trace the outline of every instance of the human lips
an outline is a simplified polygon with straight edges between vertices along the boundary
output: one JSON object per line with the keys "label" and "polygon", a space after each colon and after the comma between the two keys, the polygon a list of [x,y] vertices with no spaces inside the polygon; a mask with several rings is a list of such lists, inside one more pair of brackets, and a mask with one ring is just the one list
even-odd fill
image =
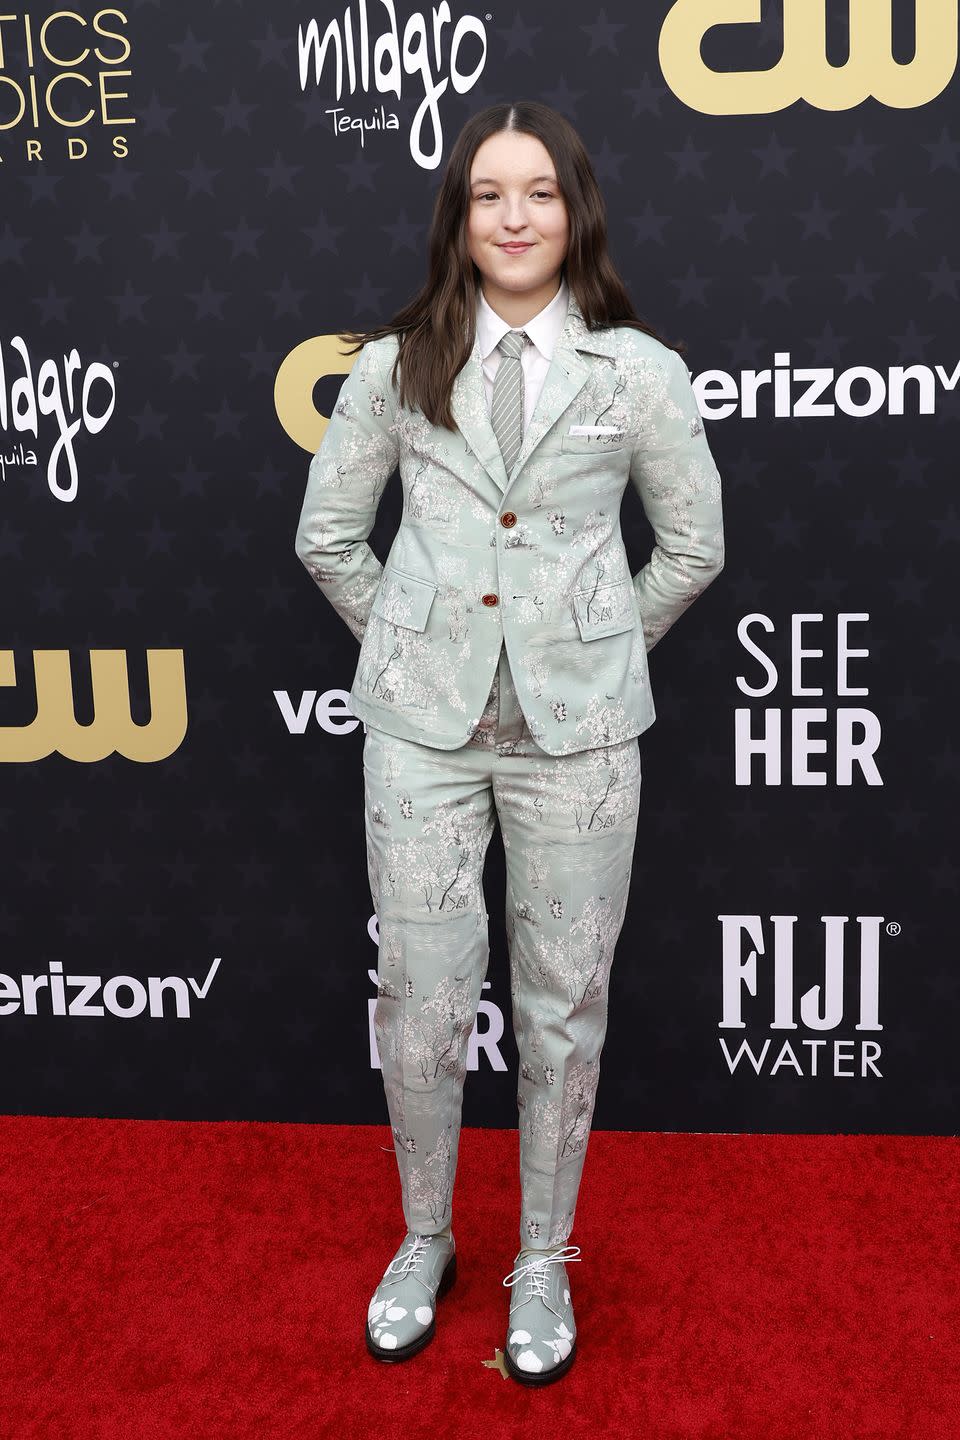
{"label": "human lips", "polygon": [[499,248],[509,254],[516,254],[523,253],[532,247],[532,242],[508,242],[499,246]]}

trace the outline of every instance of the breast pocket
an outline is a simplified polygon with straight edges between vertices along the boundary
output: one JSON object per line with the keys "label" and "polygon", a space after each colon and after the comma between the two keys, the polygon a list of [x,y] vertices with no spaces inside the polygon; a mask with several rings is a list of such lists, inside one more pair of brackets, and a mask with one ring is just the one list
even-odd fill
{"label": "breast pocket", "polygon": [[626,431],[620,431],[596,434],[571,434],[565,431],[561,437],[561,452],[583,455],[595,455],[601,457],[606,454],[615,453],[626,448],[630,437]]}
{"label": "breast pocket", "polygon": [[434,582],[408,574],[392,565],[386,566],[370,612],[388,623],[421,632],[425,629],[432,604],[438,587]]}
{"label": "breast pocket", "polygon": [[637,624],[632,581],[626,580],[593,587],[576,593],[572,597],[574,612],[581,638],[589,640],[630,630]]}

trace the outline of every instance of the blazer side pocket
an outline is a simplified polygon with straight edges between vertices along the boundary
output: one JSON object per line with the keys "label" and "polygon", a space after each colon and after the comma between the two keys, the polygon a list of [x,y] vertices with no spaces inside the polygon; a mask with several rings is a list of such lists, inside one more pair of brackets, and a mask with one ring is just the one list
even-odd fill
{"label": "blazer side pocket", "polygon": [[575,593],[572,598],[575,616],[582,640],[589,640],[630,630],[636,626],[637,620],[634,601],[632,581],[626,580],[599,586]]}
{"label": "blazer side pocket", "polygon": [[426,626],[430,610],[438,587],[436,583],[408,574],[389,563],[385,569],[371,608],[371,614],[376,615],[385,622],[422,632]]}

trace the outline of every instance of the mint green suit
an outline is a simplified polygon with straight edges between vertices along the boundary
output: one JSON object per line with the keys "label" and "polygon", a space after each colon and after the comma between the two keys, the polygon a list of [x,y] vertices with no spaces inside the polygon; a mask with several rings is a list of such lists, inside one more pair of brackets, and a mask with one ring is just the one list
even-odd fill
{"label": "mint green suit", "polygon": [[[454,384],[452,402],[458,430],[446,431],[400,405],[388,377],[398,342],[392,337],[369,343],[355,360],[310,468],[295,547],[301,561],[361,644],[349,706],[365,724],[364,763],[368,875],[380,928],[375,1026],[409,1229],[432,1234],[449,1224],[467,1049],[489,957],[481,871],[495,816],[500,820],[507,865],[507,915],[514,1031],[518,1043],[522,1245],[564,1245],[571,1229],[599,1075],[610,967],[627,902],[639,807],[639,736],[655,719],[646,654],[723,567],[721,486],[683,360],[652,337],[624,326],[590,333],[572,294],[565,324],[515,465],[507,476],[486,405],[478,344]],[[631,578],[618,520],[626,482],[636,486],[657,541],[649,561]],[[404,515],[383,567],[367,544],[384,485],[398,466],[404,491]]]}

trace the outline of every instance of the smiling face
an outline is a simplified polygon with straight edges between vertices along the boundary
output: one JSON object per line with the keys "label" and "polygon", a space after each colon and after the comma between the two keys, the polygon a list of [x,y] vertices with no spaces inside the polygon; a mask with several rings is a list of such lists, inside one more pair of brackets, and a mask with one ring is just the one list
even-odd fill
{"label": "smiling face", "polygon": [[[538,138],[522,132],[502,131],[488,137],[476,150],[470,168],[470,197],[467,226],[467,248],[480,273],[483,292],[489,304],[512,325],[520,325],[537,313],[557,292],[569,237],[568,213],[557,182],[556,170],[548,150]],[[526,242],[528,248],[512,253],[504,244]]]}

